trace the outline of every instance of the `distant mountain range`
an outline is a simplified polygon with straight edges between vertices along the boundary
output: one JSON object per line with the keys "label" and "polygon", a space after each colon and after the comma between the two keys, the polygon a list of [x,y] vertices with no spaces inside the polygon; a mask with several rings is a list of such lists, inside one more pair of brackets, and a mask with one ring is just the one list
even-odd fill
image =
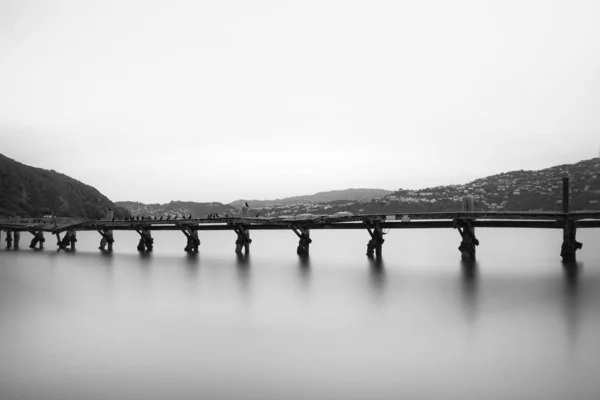
{"label": "distant mountain range", "polygon": [[272,200],[246,200],[240,199],[229,204],[232,206],[241,209],[246,201],[254,208],[260,208],[273,205],[299,204],[328,202],[340,200],[368,200],[383,196],[393,192],[389,190],[380,189],[350,188],[352,189],[325,191],[327,192],[320,192],[310,195],[305,195]]}
{"label": "distant mountain range", "polygon": [[84,219],[96,219],[104,216],[107,209],[112,207],[117,217],[129,217],[128,211],[117,206],[95,188],[53,170],[46,170],[25,165],[5,156],[0,153],[0,216],[7,216],[18,215],[24,217],[40,217],[48,213],[49,209],[53,209],[55,215],[61,217],[72,217]]}
{"label": "distant mountain range", "polygon": [[412,212],[459,211],[462,207],[462,196],[473,196],[476,210],[487,211],[560,211],[562,207],[562,177],[570,177],[570,210],[600,210],[600,157],[572,164],[567,164],[536,171],[513,171],[478,179],[462,185],[451,185],[415,190],[400,189],[390,194],[376,199],[352,201],[343,200],[314,204],[295,204],[266,206],[260,211],[263,216],[273,216],[307,214],[332,214],[342,211],[358,214]]}
{"label": "distant mountain range", "polygon": [[393,192],[388,190],[376,189],[347,189],[324,192],[320,192],[312,195],[298,196],[281,199],[271,200],[237,200],[229,204],[225,204],[217,202],[205,203],[174,201],[163,204],[146,204],[138,202],[125,201],[121,202],[116,202],[117,205],[126,209],[133,215],[148,216],[187,215],[202,216],[212,213],[216,213],[220,215],[238,215],[245,202],[248,202],[252,209],[251,215],[255,216],[264,208],[272,205],[309,204],[340,200],[360,200],[371,199],[388,194]]}
{"label": "distant mountain range", "polygon": [[[513,171],[481,178],[465,184],[441,186],[417,190],[400,189],[394,192],[378,189],[354,189],[340,190],[274,200],[247,200],[251,207],[251,215],[271,217],[286,215],[311,214],[319,215],[346,212],[357,214],[439,211],[460,211],[462,206],[462,197],[466,195],[473,196],[476,209],[484,211],[560,211],[562,207],[562,178],[566,176],[570,177],[570,210],[600,210],[600,157],[575,163],[556,166],[536,171]],[[199,215],[215,212],[220,214],[239,215],[239,210],[246,200],[237,200],[229,204],[213,203],[173,202],[163,205],[146,205],[139,203],[116,203],[126,208],[134,215],[186,215],[190,214]]]}
{"label": "distant mountain range", "polygon": [[[306,214],[332,214],[342,211],[358,214],[461,210],[462,196],[474,196],[476,210],[507,211],[561,211],[561,181],[564,176],[570,177],[570,210],[600,210],[600,157],[575,163],[556,166],[536,171],[513,171],[478,179],[462,185],[449,185],[417,190],[400,189],[394,192],[380,189],[346,189],[272,200],[247,200],[251,207],[251,216],[272,216]],[[138,216],[182,215],[205,216],[210,213],[240,215],[242,206],[246,200],[237,200],[229,204],[214,202],[206,203],[174,201],[164,204],[146,204],[128,201],[114,203],[94,188],[58,172],[27,166],[0,154],[0,216],[18,215],[26,217],[40,217],[52,208],[56,216],[95,219],[103,217],[107,208],[116,210],[116,217]]]}
{"label": "distant mountain range", "polygon": [[201,216],[205,216],[210,213],[216,213],[221,215],[228,214],[230,215],[239,214],[238,210],[232,206],[216,202],[206,203],[175,201],[163,204],[146,204],[138,202],[124,201],[120,202],[116,202],[117,206],[125,208],[134,216],[159,216],[176,215],[187,216],[191,214],[196,217]]}

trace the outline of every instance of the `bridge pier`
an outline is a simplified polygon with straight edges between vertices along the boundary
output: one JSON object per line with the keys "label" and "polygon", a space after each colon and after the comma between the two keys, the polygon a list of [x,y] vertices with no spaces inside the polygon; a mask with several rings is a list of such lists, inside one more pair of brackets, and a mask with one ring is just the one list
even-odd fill
{"label": "bridge pier", "polygon": [[563,241],[560,254],[564,262],[565,261],[576,261],[576,251],[582,248],[583,244],[576,240],[576,228],[573,222],[566,220],[563,229]]}
{"label": "bridge pier", "polygon": [[305,255],[309,254],[309,247],[311,242],[312,244],[312,239],[310,239],[310,231],[308,228],[292,226],[292,229],[299,238],[299,243],[297,249],[297,255]]}
{"label": "bridge pier", "polygon": [[479,240],[475,237],[475,229],[471,220],[460,219],[462,220],[455,220],[454,223],[460,234],[462,239],[461,243],[458,249],[461,253],[461,258],[464,260],[476,260],[476,248],[479,244]]}
{"label": "bridge pier", "polygon": [[136,229],[136,231],[140,236],[140,240],[138,244],[137,249],[139,251],[146,251],[150,252],[153,251],[153,246],[154,240],[151,235],[151,231],[143,228],[138,228],[140,229]]}
{"label": "bridge pier", "polygon": [[186,228],[182,228],[182,231],[187,238],[187,244],[185,248],[183,249],[187,252],[192,252],[192,251],[196,253],[198,252],[198,248],[201,243],[198,234],[197,230],[192,230],[191,228],[187,227]]}
{"label": "bridge pier", "polygon": [[[461,258],[464,260],[470,260],[474,261],[476,258],[476,248],[479,244],[479,240],[475,237],[475,230],[472,219],[459,219],[461,220],[454,219],[454,225],[455,229],[458,229],[462,239],[458,249],[461,253]],[[462,199],[463,212],[471,212],[475,211],[474,206],[474,200],[472,196],[464,196]]]}
{"label": "bridge pier", "polygon": [[34,236],[30,243],[30,248],[35,248],[39,243],[39,249],[43,249],[44,244],[45,240],[43,231],[30,231],[33,236]]}
{"label": "bridge pier", "polygon": [[372,228],[367,228],[368,233],[371,237],[367,245],[367,251],[366,255],[370,257],[374,257],[374,253],[378,257],[382,257],[382,246],[384,242],[383,236],[384,234],[378,223],[374,223]]}
{"label": "bridge pier", "polygon": [[102,229],[97,229],[98,233],[103,237],[101,238],[99,249],[105,252],[107,244],[108,246],[108,251],[112,251],[113,249],[113,244],[114,242],[113,231],[109,229],[100,230]]}
{"label": "bridge pier", "polygon": [[249,254],[250,244],[253,241],[250,238],[249,232],[243,226],[238,224],[233,227],[234,232],[237,234],[236,246],[235,253],[241,253],[243,247],[246,254]]}
{"label": "bridge pier", "polygon": [[13,244],[12,230],[6,230],[6,240],[5,238],[6,243],[6,247],[7,249],[11,249]]}
{"label": "bridge pier", "polygon": [[582,248],[583,244],[576,240],[576,229],[574,221],[570,220],[568,215],[569,211],[569,203],[570,199],[569,192],[569,177],[563,177],[562,182],[562,187],[563,191],[562,196],[562,201],[563,213],[568,214],[564,216],[563,235],[563,241],[560,254],[563,260],[564,261],[569,262],[576,261],[576,251]]}
{"label": "bridge pier", "polygon": [[60,251],[60,249],[66,249],[69,244],[71,248],[71,250],[75,250],[75,243],[77,242],[76,235],[76,231],[72,230],[68,230],[65,235],[63,239],[61,241],[60,234],[61,233],[56,233],[57,239],[58,240],[57,245]]}

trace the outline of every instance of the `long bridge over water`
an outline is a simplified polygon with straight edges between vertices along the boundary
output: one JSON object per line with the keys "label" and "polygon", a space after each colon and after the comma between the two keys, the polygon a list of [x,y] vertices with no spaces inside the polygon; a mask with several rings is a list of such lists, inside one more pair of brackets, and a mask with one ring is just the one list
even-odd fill
{"label": "long bridge over water", "polygon": [[331,216],[276,218],[222,217],[160,220],[153,219],[115,220],[110,211],[104,221],[78,221],[70,219],[51,220],[45,219],[22,219],[18,221],[0,221],[0,230],[6,233],[6,247],[19,248],[21,232],[30,232],[33,236],[29,248],[44,248],[45,233],[57,236],[57,248],[76,250],[77,232],[96,231],[100,234],[100,251],[113,251],[114,231],[136,231],[140,236],[138,251],[153,251],[152,231],[181,231],[185,236],[186,243],[185,251],[198,253],[200,244],[199,231],[230,230],[237,235],[235,251],[249,253],[251,241],[250,230],[292,230],[299,238],[297,254],[308,255],[311,241],[310,231],[316,229],[343,229],[366,230],[370,238],[367,244],[367,256],[382,256],[385,231],[389,229],[410,229],[449,228],[456,229],[460,235],[459,250],[463,259],[474,260],[479,242],[475,233],[475,228],[526,228],[559,229],[563,230],[563,242],[559,253],[564,261],[575,261],[576,251],[582,248],[582,244],[575,239],[578,228],[600,228],[600,211],[569,211],[569,190],[568,178],[563,178],[562,212],[501,212],[473,211],[473,198],[466,196],[463,200],[463,211],[452,212],[401,213],[375,214],[337,217]]}

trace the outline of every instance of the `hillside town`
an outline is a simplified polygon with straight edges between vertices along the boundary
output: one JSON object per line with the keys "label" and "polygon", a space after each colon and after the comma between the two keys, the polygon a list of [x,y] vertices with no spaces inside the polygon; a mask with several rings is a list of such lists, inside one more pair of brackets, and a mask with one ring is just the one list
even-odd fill
{"label": "hillside town", "polygon": [[[346,200],[342,199],[328,202],[296,204],[274,204],[251,208],[250,216],[267,217],[309,215],[332,215],[338,213],[369,214],[393,212],[453,211],[461,209],[462,197],[467,195],[474,197],[476,209],[484,211],[557,211],[561,209],[562,177],[569,177],[571,198],[570,205],[572,210],[600,210],[600,157],[573,164],[562,165],[536,171],[513,171],[481,178],[465,184],[441,186],[417,190],[400,189],[387,195],[370,199],[354,200]],[[182,216],[191,214],[201,216],[205,214],[216,213],[221,215],[238,216],[242,212],[231,204],[214,203],[172,202],[165,205],[124,202],[116,204],[126,208],[133,215],[159,216],[176,215]]]}
{"label": "hillside town", "polygon": [[468,195],[474,198],[476,208],[483,211],[558,211],[561,207],[562,177],[570,177],[571,208],[575,210],[600,210],[600,157],[574,164],[562,165],[536,171],[514,171],[481,178],[465,184],[433,187],[419,190],[407,190],[401,189],[391,194],[370,200],[350,201],[343,200],[325,203],[297,205],[275,205],[262,209],[264,216],[293,215],[305,213],[312,214],[332,214],[342,211],[350,211],[358,214],[401,211],[401,212],[440,211],[460,210],[462,197]]}

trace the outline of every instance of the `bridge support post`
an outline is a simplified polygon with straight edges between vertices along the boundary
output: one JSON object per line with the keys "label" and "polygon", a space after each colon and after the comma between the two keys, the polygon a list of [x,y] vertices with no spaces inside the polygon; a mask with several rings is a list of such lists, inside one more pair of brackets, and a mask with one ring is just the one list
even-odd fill
{"label": "bridge support post", "polygon": [[13,231],[14,237],[14,243],[13,245],[14,249],[19,249],[20,237],[20,232],[18,231]]}
{"label": "bridge support post", "polygon": [[455,220],[454,223],[460,234],[462,239],[461,243],[458,249],[461,253],[461,258],[464,260],[476,260],[476,248],[479,244],[479,240],[476,238],[472,220],[464,219],[459,220]]}
{"label": "bridge support post", "polygon": [[242,248],[244,248],[245,254],[249,254],[250,244],[252,240],[247,229],[245,229],[242,225],[238,224],[233,227],[234,232],[237,234],[236,246],[235,253],[242,253]]}
{"label": "bridge support post", "polygon": [[299,243],[297,249],[297,255],[309,255],[309,247],[311,242],[312,244],[312,239],[310,239],[310,232],[309,228],[292,226],[292,229],[299,238]]}
{"label": "bridge support post", "polygon": [[582,248],[583,244],[576,240],[576,229],[574,223],[571,221],[566,220],[563,229],[563,241],[560,254],[563,260],[567,262],[576,260],[576,251]]}
{"label": "bridge support post", "polygon": [[567,262],[571,262],[576,260],[576,251],[582,248],[583,244],[576,240],[576,228],[574,222],[569,219],[569,177],[563,177],[562,182],[563,190],[562,197],[563,214],[565,212],[563,230],[563,241],[560,254],[563,260]]}
{"label": "bridge support post", "polygon": [[[67,231],[67,236],[63,239],[66,240],[67,240],[68,237],[68,241],[70,245],[72,251],[74,251],[76,249],[76,245],[75,244],[77,241],[76,235],[76,231],[72,230],[68,230],[70,231]],[[111,233],[112,235],[112,230]],[[112,250],[112,245],[111,248]]]}
{"label": "bridge support post", "polygon": [[113,231],[109,229],[97,229],[98,232],[102,237],[99,248],[100,250],[105,251],[107,246],[108,246],[108,251],[112,251],[113,249],[114,238],[113,235]]}
{"label": "bridge support post", "polygon": [[136,229],[136,230],[140,236],[140,240],[137,247],[138,251],[146,251],[150,252],[153,251],[153,246],[154,240],[151,235],[151,231],[144,228],[138,228],[140,229]]}
{"label": "bridge support post", "polygon": [[187,244],[185,248],[183,249],[187,252],[193,252],[197,253],[198,252],[198,248],[201,242],[200,241],[197,230],[194,230],[188,227],[184,227],[186,228],[182,228],[182,231],[187,238]]}
{"label": "bridge support post", "polygon": [[6,236],[7,236],[5,240],[6,242],[6,247],[7,249],[11,249],[13,244],[12,230],[6,230]]}
{"label": "bridge support post", "polygon": [[39,243],[39,249],[43,249],[43,247],[45,240],[43,231],[37,231],[39,232],[31,231],[32,235],[34,236],[30,244],[29,248],[35,248]]}
{"label": "bridge support post", "polygon": [[378,257],[382,257],[382,246],[384,242],[383,236],[384,234],[379,224],[375,222],[372,228],[366,228],[371,237],[367,245],[367,251],[366,255],[370,257],[374,257],[374,253]]}
{"label": "bridge support post", "polygon": [[[59,248],[59,250],[62,249],[66,249],[69,244],[71,246],[71,250],[75,250],[75,244],[77,241],[76,236],[76,232],[73,230],[68,230],[62,240],[61,241],[60,234],[61,233],[56,233],[57,238],[58,240],[57,244]],[[110,249],[112,250],[112,246]]]}
{"label": "bridge support post", "polygon": [[[475,237],[475,229],[473,225],[473,219],[464,218],[459,220],[454,220],[455,229],[458,229],[462,239],[461,243],[458,249],[461,253],[461,258],[464,260],[470,260],[474,261],[476,257],[476,248],[479,244],[479,240]],[[475,211],[474,206],[474,201],[472,196],[464,196],[462,200],[463,212],[468,212]]]}

